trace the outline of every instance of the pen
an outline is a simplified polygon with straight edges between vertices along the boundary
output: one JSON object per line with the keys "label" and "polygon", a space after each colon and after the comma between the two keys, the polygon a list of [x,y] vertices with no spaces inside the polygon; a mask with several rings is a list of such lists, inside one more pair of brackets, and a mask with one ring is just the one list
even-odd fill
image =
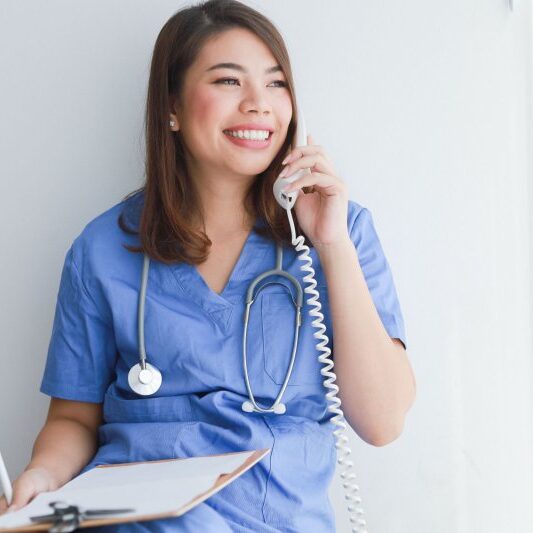
{"label": "pen", "polygon": [[12,487],[7,471],[5,464],[3,460],[1,452],[0,453],[0,484],[2,488],[7,501],[7,505],[11,505],[12,501]]}

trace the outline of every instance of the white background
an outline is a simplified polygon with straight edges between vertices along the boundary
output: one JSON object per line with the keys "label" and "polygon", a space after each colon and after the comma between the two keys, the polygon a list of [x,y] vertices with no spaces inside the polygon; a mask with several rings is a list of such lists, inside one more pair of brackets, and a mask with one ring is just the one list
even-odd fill
{"label": "white background", "polygon": [[[526,532],[532,530],[532,317],[531,255],[533,228],[532,156],[531,13],[529,2],[517,0],[512,12],[506,0],[306,1],[259,1],[245,2],[270,17],[285,37],[291,56],[309,132],[327,151],[341,176],[349,185],[350,198],[370,209],[393,273],[406,324],[408,352],[417,380],[417,401],[408,414],[402,436],[386,447],[371,447],[350,430],[350,444],[370,533]],[[30,459],[33,442],[44,421],[49,399],[38,391],[46,356],[62,264],[68,247],[86,223],[143,182],[143,116],[150,57],[157,34],[166,20],[187,3],[178,1],[102,0],[88,2],[4,0],[0,1],[0,165],[1,333],[0,445],[12,478],[17,477]],[[350,531],[338,473],[331,488],[339,532]]]}

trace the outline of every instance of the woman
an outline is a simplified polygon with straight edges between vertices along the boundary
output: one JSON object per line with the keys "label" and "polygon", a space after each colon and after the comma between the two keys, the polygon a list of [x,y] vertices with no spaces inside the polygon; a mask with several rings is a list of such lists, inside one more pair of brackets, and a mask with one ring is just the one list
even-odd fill
{"label": "woman", "polygon": [[[46,366],[40,390],[52,397],[47,421],[34,446],[32,460],[14,484],[14,507],[23,506],[41,491],[55,489],[96,465],[205,455],[269,447],[272,451],[241,477],[181,517],[90,529],[105,531],[301,532],[335,530],[334,513],[327,494],[335,466],[335,442],[309,310],[311,306],[305,301],[296,363],[283,400],[287,407],[285,415],[243,412],[242,404],[248,397],[243,377],[242,354],[244,299],[250,280],[276,264],[276,243],[284,244],[283,267],[302,282],[301,264],[291,243],[287,214],[275,201],[271,187],[284,165],[286,177],[303,167],[313,171],[291,185],[304,190],[295,206],[297,234],[304,234],[310,247],[327,333],[336,335],[335,366],[346,420],[363,439],[378,446],[396,438],[414,396],[414,383],[406,356],[404,324],[391,273],[368,210],[350,200],[326,153],[308,137],[308,145],[290,148],[295,132],[296,103],[288,54],[280,34],[262,14],[234,0],[211,1],[179,11],[166,22],[157,39],[152,59],[146,110],[146,182],[141,188],[91,221],[73,243],[65,258]],[[294,308],[282,277],[279,285],[264,287],[254,304],[248,328],[248,370],[257,402],[270,406],[284,379],[292,344]],[[162,385],[153,395],[139,396],[128,384],[128,370],[138,362],[137,307],[143,260],[142,251],[151,257],[144,323],[147,358],[162,372]],[[246,130],[269,131],[268,140],[239,140]]]}

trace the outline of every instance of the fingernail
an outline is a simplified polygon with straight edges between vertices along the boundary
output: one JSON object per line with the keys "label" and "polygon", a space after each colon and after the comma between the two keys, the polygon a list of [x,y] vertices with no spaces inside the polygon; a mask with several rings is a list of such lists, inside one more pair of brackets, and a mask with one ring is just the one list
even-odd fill
{"label": "fingernail", "polygon": [[282,162],[282,164],[286,164],[289,160],[291,156],[292,155],[288,155]]}

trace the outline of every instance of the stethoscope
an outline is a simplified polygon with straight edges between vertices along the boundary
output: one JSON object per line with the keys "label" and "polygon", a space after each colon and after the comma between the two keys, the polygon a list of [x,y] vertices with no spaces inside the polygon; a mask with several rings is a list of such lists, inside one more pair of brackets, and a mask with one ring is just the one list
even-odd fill
{"label": "stethoscope", "polygon": [[[282,269],[282,262],[283,256],[282,247],[278,242],[275,268],[258,275],[249,285],[246,297],[246,306],[244,318],[243,347],[243,365],[245,381],[249,399],[242,403],[242,410],[246,412],[271,412],[277,414],[282,414],[286,412],[286,405],[281,400],[290,379],[294,365],[298,345],[299,331],[301,324],[301,310],[303,303],[303,292],[300,282],[293,276]],[[254,296],[254,291],[258,283],[270,276],[282,276],[290,281],[296,289],[296,300],[291,294],[291,298],[296,309],[293,345],[290,361],[283,384],[273,404],[269,407],[262,407],[256,402],[252,391],[248,373],[247,358],[247,331],[251,307],[260,291],[268,285],[275,283],[280,284],[290,292],[284,284],[277,282],[271,282],[263,284]],[[139,362],[131,368],[128,374],[128,383],[132,390],[139,395],[147,396],[156,393],[162,383],[162,376],[160,371],[154,366],[147,362],[144,338],[144,324],[146,291],[150,261],[149,255],[144,254],[141,286],[138,302],[138,326]]]}

